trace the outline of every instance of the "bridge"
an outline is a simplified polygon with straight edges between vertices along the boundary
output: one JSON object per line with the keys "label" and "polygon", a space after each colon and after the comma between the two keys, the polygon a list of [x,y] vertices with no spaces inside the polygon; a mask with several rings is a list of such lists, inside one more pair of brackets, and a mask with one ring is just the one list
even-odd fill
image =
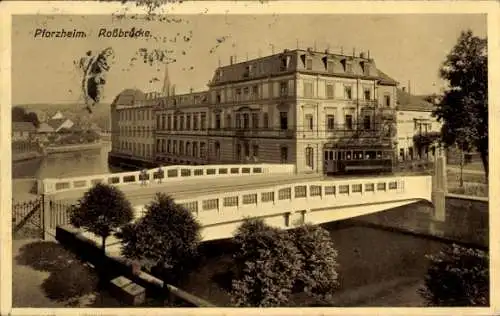
{"label": "bridge", "polygon": [[[434,203],[435,207],[434,217],[436,221],[445,221],[444,206],[446,186],[444,158],[437,158],[435,176],[425,175],[401,175],[353,177],[327,177],[316,174],[296,174],[294,166],[278,164],[182,166],[174,166],[164,167],[164,177],[160,180],[156,169],[147,170],[147,180],[141,180],[141,172],[132,172],[63,179],[45,179],[39,183],[38,188],[49,200],[62,200],[69,204],[74,202],[95,183],[103,182],[118,186],[133,203],[136,219],[144,215],[145,205],[151,201],[157,192],[165,192],[193,213],[203,227],[202,236],[205,241],[232,237],[235,230],[246,217],[261,218],[270,225],[285,229],[291,229],[303,223],[320,224],[375,213],[424,200]],[[52,212],[45,212],[45,223],[51,223],[54,230],[57,225],[57,220]]]}

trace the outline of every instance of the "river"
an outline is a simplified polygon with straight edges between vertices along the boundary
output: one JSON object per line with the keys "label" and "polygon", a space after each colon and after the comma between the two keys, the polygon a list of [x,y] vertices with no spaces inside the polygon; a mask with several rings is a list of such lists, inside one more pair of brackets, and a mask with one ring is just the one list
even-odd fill
{"label": "river", "polygon": [[[427,266],[426,254],[434,253],[449,242],[425,236],[435,233],[431,217],[432,207],[427,203],[422,202],[354,219],[323,225],[329,230],[338,250],[339,255],[341,288],[336,299],[336,306],[420,306],[422,302],[416,291],[422,282]],[[13,178],[39,178],[75,176],[113,172],[118,172],[116,168],[108,166],[107,155],[110,149],[110,144],[106,142],[100,150],[60,154],[55,154],[35,160],[14,163],[12,170]],[[447,202],[447,214],[446,221],[440,228],[442,234],[455,240],[488,246],[488,215],[487,206],[454,201]],[[215,251],[204,263],[200,271],[193,276],[193,280],[184,284],[186,290],[223,306],[226,302],[227,297],[215,283],[218,271],[223,271],[231,263],[227,253]],[[14,183],[14,196],[20,189]],[[200,289],[199,284],[211,284]]]}

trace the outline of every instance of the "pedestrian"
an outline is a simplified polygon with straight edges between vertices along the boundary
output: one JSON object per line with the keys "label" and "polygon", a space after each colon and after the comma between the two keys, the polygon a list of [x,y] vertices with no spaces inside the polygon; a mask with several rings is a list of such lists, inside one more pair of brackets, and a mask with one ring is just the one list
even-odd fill
{"label": "pedestrian", "polygon": [[147,170],[145,169],[144,168],[141,172],[141,176],[140,174],[141,180],[141,186],[146,186],[147,182],[146,183],[147,179]]}
{"label": "pedestrian", "polygon": [[164,172],[161,165],[160,165],[157,172],[158,179],[158,183],[162,184],[160,183],[162,183],[162,179],[164,175]]}

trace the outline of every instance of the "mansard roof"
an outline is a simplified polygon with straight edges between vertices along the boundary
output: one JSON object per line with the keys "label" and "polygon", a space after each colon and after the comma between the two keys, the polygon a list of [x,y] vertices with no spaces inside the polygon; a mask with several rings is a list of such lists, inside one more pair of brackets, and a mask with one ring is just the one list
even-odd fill
{"label": "mansard roof", "polygon": [[310,50],[284,50],[283,52],[260,58],[237,63],[233,63],[232,58],[229,65],[218,67],[215,72],[209,86],[217,86],[223,84],[283,75],[297,72],[349,78],[362,78],[378,80],[380,84],[387,85],[398,85],[397,81],[393,79],[386,74],[377,69],[374,59],[368,57],[362,53],[358,56],[339,54],[333,54],[327,51],[323,52],[317,52]]}

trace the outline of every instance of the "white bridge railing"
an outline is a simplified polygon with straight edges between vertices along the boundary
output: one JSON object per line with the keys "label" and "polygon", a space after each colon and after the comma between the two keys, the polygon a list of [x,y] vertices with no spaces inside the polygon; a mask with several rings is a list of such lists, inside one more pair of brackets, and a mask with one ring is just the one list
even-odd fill
{"label": "white bridge railing", "polygon": [[[246,217],[259,217],[274,218],[270,223],[283,228],[293,227],[292,222],[311,222],[316,224],[333,220],[330,214],[320,212],[326,208],[346,208],[358,205],[378,205],[381,209],[383,203],[390,203],[407,200],[424,200],[431,201],[432,189],[432,181],[431,176],[409,176],[403,177],[392,176],[386,177],[313,181],[281,185],[256,189],[201,196],[175,201],[193,212],[204,228],[208,226],[217,226],[226,223],[239,223]],[[145,210],[143,205],[135,207],[136,219],[142,217]],[[344,213],[344,217],[357,216],[348,212]]]}
{"label": "white bridge railing", "polygon": [[[222,178],[253,175],[280,174],[295,174],[295,166],[291,164],[244,164],[242,165],[210,165],[188,166],[184,165],[166,166],[161,168],[162,172],[159,172],[159,168],[146,170],[145,182],[161,181],[165,182],[180,181],[195,178],[200,180],[205,179]],[[135,171],[119,173],[94,175],[61,179],[53,178],[44,179],[38,183],[38,194],[49,194],[80,189],[88,189],[98,183],[103,183],[115,185],[140,184],[143,180],[142,171]]]}

